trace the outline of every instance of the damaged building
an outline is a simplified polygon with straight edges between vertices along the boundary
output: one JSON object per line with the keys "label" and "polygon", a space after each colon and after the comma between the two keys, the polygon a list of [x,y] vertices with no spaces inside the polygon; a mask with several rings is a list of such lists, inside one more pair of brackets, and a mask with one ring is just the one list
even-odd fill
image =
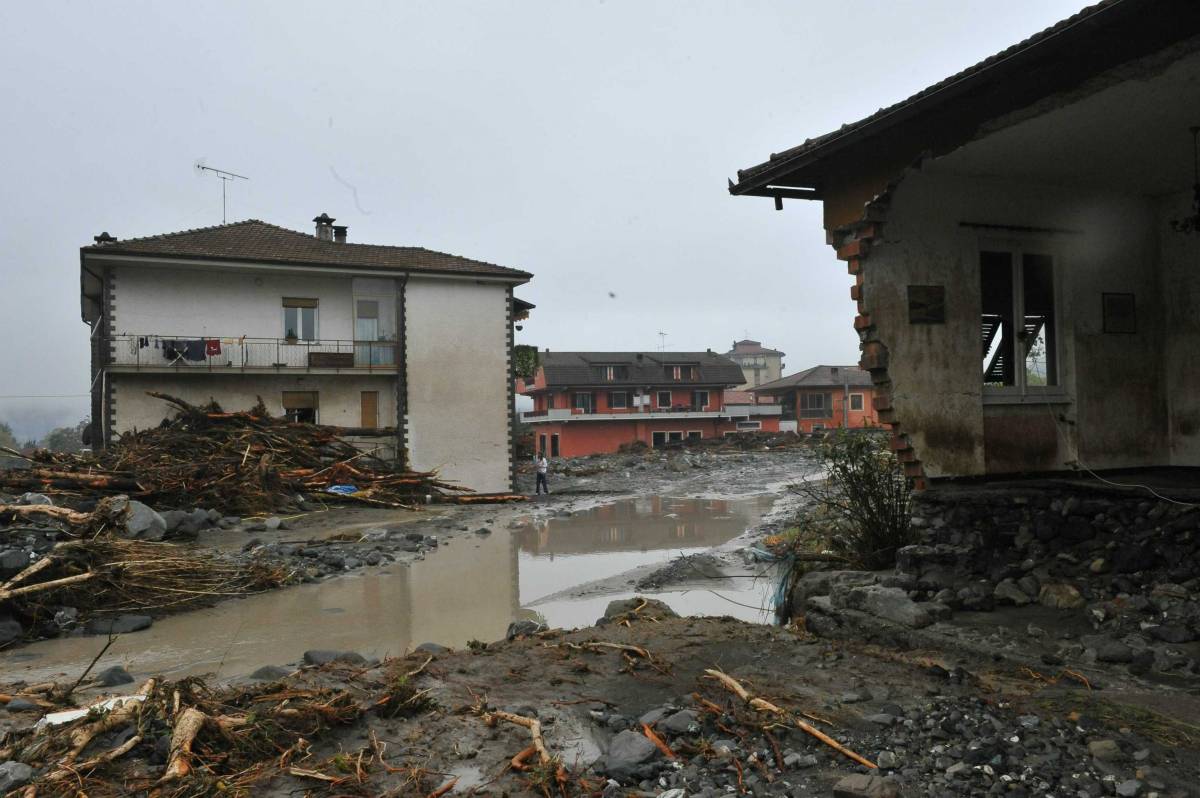
{"label": "damaged building", "polygon": [[255,220],[126,240],[103,234],[80,250],[82,317],[91,329],[92,445],[101,447],[128,431],[156,426],[174,409],[147,392],[162,392],[199,405],[214,400],[228,410],[246,410],[261,399],[270,414],[344,428],[361,447],[403,459],[410,468],[433,472],[480,492],[509,492],[513,486],[513,324],[531,306],[512,296],[514,288],[532,278],[528,272],[419,248],[348,243],[347,228],[321,213],[312,235]]}
{"label": "damaged building", "polygon": [[1200,4],[1183,0],[1116,0],[1099,3],[890,107],[739,171],[732,195],[774,197],[776,208],[795,198],[821,201],[827,239],[848,267],[864,368],[872,374],[879,418],[893,426],[895,448],[917,487],[942,478],[1200,465],[1200,364],[1193,354],[1200,335],[1200,194],[1195,169],[1195,126],[1200,125]]}

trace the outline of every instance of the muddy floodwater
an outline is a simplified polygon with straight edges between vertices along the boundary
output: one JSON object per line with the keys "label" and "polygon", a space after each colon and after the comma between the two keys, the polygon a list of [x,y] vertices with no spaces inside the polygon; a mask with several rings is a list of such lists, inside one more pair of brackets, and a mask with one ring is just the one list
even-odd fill
{"label": "muddy floodwater", "polygon": [[[459,648],[472,639],[488,642],[503,638],[510,622],[522,619],[542,620],[556,628],[592,625],[610,600],[633,595],[633,586],[617,576],[723,545],[757,523],[773,498],[764,496],[734,501],[648,497],[618,501],[569,515],[536,520],[531,517],[485,535],[471,534],[453,538],[421,560],[257,595],[157,621],[150,629],[119,638],[99,666],[121,663],[136,676],[212,673],[227,677],[247,674],[261,665],[296,662],[307,648],[354,650],[368,656],[398,655],[426,641]],[[655,594],[681,614],[730,615],[752,621],[767,620],[766,597],[772,588],[766,579],[736,578],[705,584],[692,583]],[[42,641],[0,656],[0,668],[8,679],[42,680],[60,674],[78,674],[103,646],[103,637],[71,637]]]}

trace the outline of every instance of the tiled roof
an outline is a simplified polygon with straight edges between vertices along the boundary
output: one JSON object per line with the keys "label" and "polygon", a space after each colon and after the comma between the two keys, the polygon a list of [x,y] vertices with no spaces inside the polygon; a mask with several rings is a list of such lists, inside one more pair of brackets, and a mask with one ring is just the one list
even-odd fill
{"label": "tiled roof", "polygon": [[781,379],[752,388],[750,392],[759,393],[775,392],[797,388],[819,388],[848,386],[853,387],[867,387],[873,385],[870,374],[857,366],[827,366],[821,365],[783,377]]}
{"label": "tiled roof", "polygon": [[784,356],[783,352],[763,347],[759,341],[745,339],[743,340],[734,342],[733,349],[726,353],[726,356],[749,354],[773,355]]}
{"label": "tiled roof", "polygon": [[[952,99],[974,91],[969,102],[980,107],[972,113],[984,113],[987,92],[995,92],[991,116],[1013,110],[1003,103],[1027,103],[1034,98],[1063,88],[1057,81],[1078,80],[1155,47],[1155,42],[1139,42],[1129,30],[1131,21],[1156,28],[1156,42],[1175,41],[1195,35],[1200,19],[1196,0],[1103,0],[905,99],[829,133],[803,141],[801,145],[770,155],[766,162],[738,171],[738,183],[730,185],[731,194],[751,193],[854,142],[880,134],[917,115],[946,105]],[[1028,90],[1020,93],[1011,88],[1019,80],[1029,84]],[[1056,69],[1047,63],[1055,60],[1070,67]],[[1097,39],[1097,32],[1103,31],[1107,39]]]}
{"label": "tiled roof", "polygon": [[97,253],[157,257],[358,268],[434,273],[466,274],[509,277],[523,282],[532,277],[528,272],[417,247],[390,246],[324,241],[311,234],[302,233],[257,220],[252,219],[222,225],[93,245],[80,248],[83,255]]}
{"label": "tiled roof", "polygon": [[[581,385],[663,386],[668,385],[738,385],[745,380],[740,366],[722,355],[710,352],[544,352],[539,354],[540,363],[545,375],[547,387],[563,387]],[[668,365],[691,365],[696,367],[696,378],[691,380],[668,380],[664,369]],[[605,365],[625,366],[627,377],[610,381],[600,378],[596,368]]]}
{"label": "tiled roof", "polygon": [[723,394],[724,405],[740,405],[755,404],[755,398],[752,392],[744,390],[725,390]]}

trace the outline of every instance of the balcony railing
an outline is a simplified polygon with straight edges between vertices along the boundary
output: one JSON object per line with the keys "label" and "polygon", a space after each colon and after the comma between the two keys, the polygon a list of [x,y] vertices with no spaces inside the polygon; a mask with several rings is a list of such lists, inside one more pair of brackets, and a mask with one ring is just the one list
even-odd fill
{"label": "balcony railing", "polygon": [[396,371],[396,343],[389,341],[361,341],[330,339],[306,340],[252,337],[214,337],[120,334],[108,338],[111,365],[139,369],[162,369],[222,371],[247,370],[321,370]]}

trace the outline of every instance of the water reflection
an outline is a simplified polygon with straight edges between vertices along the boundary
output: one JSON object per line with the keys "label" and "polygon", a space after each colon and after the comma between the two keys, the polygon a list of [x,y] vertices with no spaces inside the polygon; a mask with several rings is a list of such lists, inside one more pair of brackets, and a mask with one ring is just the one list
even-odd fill
{"label": "water reflection", "polygon": [[[201,673],[244,674],[259,666],[295,661],[309,648],[352,649],[371,657],[402,653],[425,641],[460,647],[472,639],[490,641],[502,638],[511,620],[544,616],[554,625],[575,626],[593,623],[607,597],[555,601],[539,606],[537,600],[590,581],[610,577],[636,567],[722,544],[756,522],[770,501],[748,500],[736,502],[648,498],[618,502],[583,513],[455,539],[409,567],[402,565],[227,602],[205,610],[162,619],[148,630],[119,638],[99,666],[122,663],[136,675]],[[80,637],[43,641],[16,651],[0,652],[0,667],[7,678],[44,679],[62,673],[77,675],[104,643],[99,637]],[[695,600],[671,593],[681,600],[678,610],[685,613]],[[704,612],[711,612],[712,600],[705,600]]]}

